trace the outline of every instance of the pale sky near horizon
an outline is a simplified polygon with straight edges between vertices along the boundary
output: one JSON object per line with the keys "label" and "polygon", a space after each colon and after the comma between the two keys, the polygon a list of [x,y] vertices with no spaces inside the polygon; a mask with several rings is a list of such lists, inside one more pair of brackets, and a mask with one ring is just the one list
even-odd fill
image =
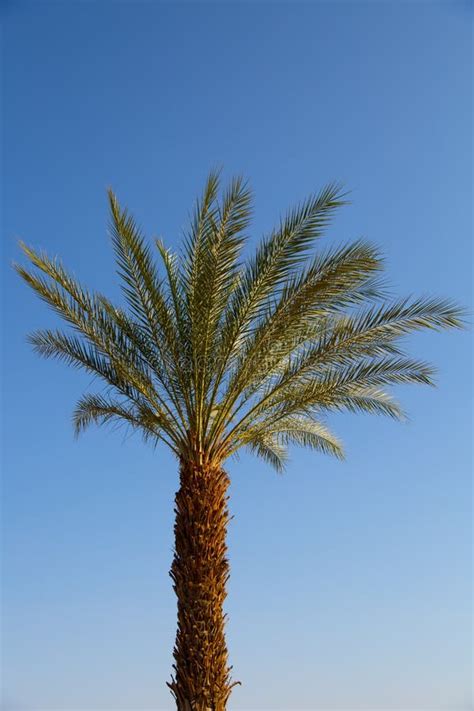
{"label": "pale sky near horizon", "polygon": [[[93,428],[75,442],[70,417],[78,396],[91,387],[90,378],[56,362],[40,360],[26,343],[26,333],[58,321],[12,272],[11,262],[19,258],[18,237],[61,257],[83,282],[112,296],[119,295],[107,227],[106,187],[111,185],[147,232],[176,247],[194,200],[211,166],[222,165],[226,176],[242,172],[255,188],[255,214],[251,245],[272,228],[283,211],[330,180],[341,180],[351,191],[352,204],[342,210],[324,240],[324,246],[363,236],[379,245],[387,257],[387,275],[396,295],[431,294],[450,297],[472,309],[472,5],[467,2],[152,2],[90,1],[26,2],[7,0],[0,11],[3,28],[2,174],[3,194],[3,581],[3,711],[168,711],[174,707],[165,682],[170,678],[175,627],[175,602],[168,573],[172,555],[173,498],[177,485],[176,463],[164,449],[145,448],[140,439]],[[346,444],[346,462],[295,449],[283,477],[247,454],[228,465],[232,481],[228,642],[234,678],[243,681],[233,692],[229,710],[466,711],[473,708],[471,681],[471,543],[472,333],[418,334],[409,340],[411,354],[434,362],[439,371],[437,388],[409,387],[397,391],[411,418],[407,424],[366,416],[334,416],[330,424]]]}

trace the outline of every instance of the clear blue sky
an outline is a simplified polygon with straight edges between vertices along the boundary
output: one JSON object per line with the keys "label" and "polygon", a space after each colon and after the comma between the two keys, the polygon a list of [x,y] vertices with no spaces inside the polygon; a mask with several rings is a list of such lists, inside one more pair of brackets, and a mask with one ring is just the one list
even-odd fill
{"label": "clear blue sky", "polygon": [[[111,185],[147,231],[176,247],[193,201],[210,167],[223,164],[226,175],[242,173],[250,179],[256,194],[255,241],[276,222],[282,211],[332,178],[344,181],[353,197],[326,238],[326,245],[365,235],[387,254],[389,278],[397,294],[440,294],[471,305],[472,204],[472,6],[466,2],[295,3],[31,2],[6,1],[3,5],[3,235],[4,425],[3,654],[4,711],[35,711],[172,709],[168,688],[175,628],[175,604],[168,572],[172,556],[173,495],[177,486],[176,464],[170,455],[108,430],[92,430],[75,442],[70,417],[76,399],[90,386],[90,378],[57,363],[36,358],[25,341],[26,333],[57,320],[11,271],[19,237],[62,258],[83,281],[113,296],[118,294],[107,228],[106,187]],[[295,450],[283,477],[249,456],[230,464],[232,521],[230,533],[229,647],[236,680],[230,709],[466,710],[472,708],[470,685],[471,339],[469,332],[412,337],[412,353],[439,366],[439,388],[407,388],[399,392],[412,420],[405,425],[370,417],[336,416],[331,423],[347,445],[347,462]]]}

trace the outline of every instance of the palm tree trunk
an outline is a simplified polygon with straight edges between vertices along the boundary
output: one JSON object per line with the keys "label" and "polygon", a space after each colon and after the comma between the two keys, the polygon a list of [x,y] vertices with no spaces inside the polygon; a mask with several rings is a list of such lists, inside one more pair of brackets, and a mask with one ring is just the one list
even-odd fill
{"label": "palm tree trunk", "polygon": [[229,516],[227,506],[229,480],[225,471],[218,466],[204,465],[182,461],[180,469],[180,487],[175,498],[175,554],[170,573],[178,601],[178,625],[174,653],[174,665],[175,675],[169,686],[175,698],[178,711],[224,711],[232,688],[224,630],[226,616],[223,611],[223,603],[226,596],[226,584],[229,577],[229,566],[227,558],[226,533]]}

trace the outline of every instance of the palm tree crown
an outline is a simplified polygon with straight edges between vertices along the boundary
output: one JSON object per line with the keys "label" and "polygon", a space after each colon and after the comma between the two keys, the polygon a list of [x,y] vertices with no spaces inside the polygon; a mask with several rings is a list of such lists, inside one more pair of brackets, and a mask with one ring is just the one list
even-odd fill
{"label": "palm tree crown", "polygon": [[331,184],[293,209],[245,263],[241,258],[251,214],[251,194],[244,180],[234,179],[221,195],[218,173],[211,173],[196,207],[181,255],[174,254],[157,239],[155,246],[159,264],[132,217],[109,191],[111,234],[127,308],[115,306],[101,293],[92,293],[77,282],[58,261],[21,243],[22,248],[36,270],[14,265],[20,275],[73,329],[68,331],[40,330],[29,337],[35,349],[44,357],[54,356],[100,377],[107,387],[99,393],[82,396],[73,415],[77,434],[90,424],[120,420],[141,431],[146,439],[165,442],[181,460],[221,462],[245,446],[280,470],[284,465],[288,445],[294,443],[342,457],[342,445],[323,422],[326,413],[338,410],[362,411],[402,417],[401,409],[385,388],[398,383],[432,383],[433,367],[406,355],[399,341],[409,332],[425,328],[438,330],[463,325],[460,309],[449,301],[434,298],[389,300],[381,279],[383,260],[375,247],[363,240],[311,254],[337,209],[346,202],[339,186]]}

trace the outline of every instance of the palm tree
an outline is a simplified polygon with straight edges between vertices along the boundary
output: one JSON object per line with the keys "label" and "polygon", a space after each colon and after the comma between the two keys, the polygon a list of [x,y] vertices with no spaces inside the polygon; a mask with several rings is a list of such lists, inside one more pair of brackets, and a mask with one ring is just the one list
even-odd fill
{"label": "palm tree", "polygon": [[399,341],[413,330],[461,327],[462,311],[452,302],[433,298],[389,300],[380,278],[383,263],[378,250],[364,240],[311,254],[313,246],[345,199],[338,185],[331,184],[293,209],[245,262],[240,261],[251,214],[251,194],[245,181],[235,178],[221,194],[218,173],[211,173],[196,207],[179,257],[156,240],[158,263],[135,222],[110,190],[111,232],[126,308],[114,305],[107,297],[83,288],[57,260],[20,243],[35,270],[14,265],[28,285],[73,328],[67,331],[41,330],[28,337],[39,355],[57,358],[99,377],[106,387],[99,393],[85,394],[77,404],[73,417],[77,434],[93,423],[125,422],[153,443],[167,443],[179,462],[180,484],[176,496],[175,549],[171,572],[178,603],[178,624],[174,655],[174,674],[169,685],[179,711],[224,711],[232,688],[224,631],[225,619],[223,608],[229,574],[226,545],[228,475],[223,467],[225,460],[245,446],[279,470],[283,469],[288,445],[297,444],[342,458],[342,445],[323,421],[329,411],[371,412],[402,418],[401,408],[385,388],[398,383],[433,383],[433,367],[406,355]]}

